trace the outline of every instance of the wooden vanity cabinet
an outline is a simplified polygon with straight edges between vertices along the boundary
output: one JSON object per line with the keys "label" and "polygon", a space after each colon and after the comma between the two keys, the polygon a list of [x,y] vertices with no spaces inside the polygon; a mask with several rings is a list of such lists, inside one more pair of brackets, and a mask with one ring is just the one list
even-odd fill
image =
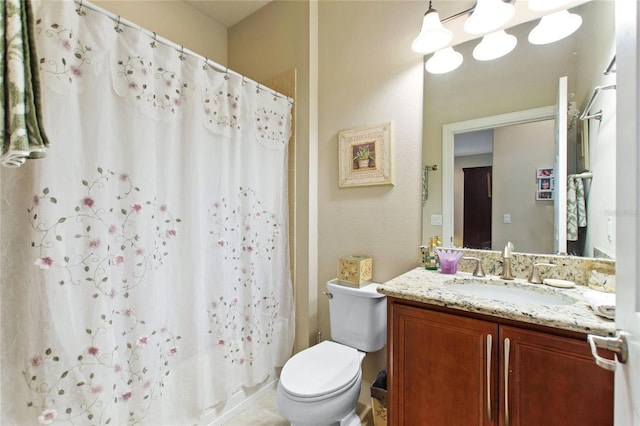
{"label": "wooden vanity cabinet", "polygon": [[[509,326],[500,326],[501,356],[501,364],[504,368],[501,372],[500,400],[507,404],[509,411],[501,410],[510,417],[501,424],[507,425],[583,425],[604,426],[613,424],[613,394],[614,380],[613,373],[597,366],[586,341],[570,338]],[[508,399],[504,398],[506,388]],[[505,379],[506,370],[509,376]]]}
{"label": "wooden vanity cabinet", "polygon": [[453,313],[429,309],[426,305],[410,303],[400,299],[388,298],[388,415],[390,425],[466,425],[498,425],[502,426],[557,425],[603,426],[613,424],[613,374],[597,366],[592,358],[586,341],[503,324],[490,318],[473,318]]}
{"label": "wooden vanity cabinet", "polygon": [[[497,390],[497,376],[491,375],[488,382],[485,372],[488,361],[494,373],[498,367],[496,342],[498,334],[498,324],[392,303],[387,300],[392,318],[388,342],[389,350],[389,369],[388,386],[390,425],[492,425],[486,414],[487,395]],[[490,350],[491,360],[487,358],[486,342],[488,334],[492,336],[494,349]],[[497,407],[497,397],[491,399],[494,412]]]}

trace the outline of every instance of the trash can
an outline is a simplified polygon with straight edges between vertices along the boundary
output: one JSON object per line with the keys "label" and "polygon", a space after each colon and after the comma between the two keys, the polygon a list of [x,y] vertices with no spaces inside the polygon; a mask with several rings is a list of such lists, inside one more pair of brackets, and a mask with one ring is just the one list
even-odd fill
{"label": "trash can", "polygon": [[387,374],[386,370],[382,370],[378,374],[376,379],[370,389],[372,401],[372,406],[374,426],[387,426]]}

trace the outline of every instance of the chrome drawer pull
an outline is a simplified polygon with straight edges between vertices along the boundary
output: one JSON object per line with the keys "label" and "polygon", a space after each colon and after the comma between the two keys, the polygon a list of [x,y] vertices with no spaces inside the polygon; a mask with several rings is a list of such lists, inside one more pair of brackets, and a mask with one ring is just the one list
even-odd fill
{"label": "chrome drawer pull", "polygon": [[505,407],[504,406],[505,419],[505,426],[509,426],[510,422],[509,417],[509,367],[510,345],[510,339],[505,337],[504,342],[504,401]]}
{"label": "chrome drawer pull", "polygon": [[492,422],[492,415],[491,392],[491,367],[492,345],[492,335],[488,333],[486,340],[487,361],[486,368],[487,392],[487,412],[488,420]]}

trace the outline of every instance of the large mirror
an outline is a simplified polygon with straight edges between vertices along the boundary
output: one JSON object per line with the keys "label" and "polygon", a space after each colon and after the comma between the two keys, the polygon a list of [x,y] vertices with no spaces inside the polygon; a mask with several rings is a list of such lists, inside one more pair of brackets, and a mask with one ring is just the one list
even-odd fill
{"label": "large mirror", "polygon": [[[554,182],[539,173],[557,167],[555,108],[560,77],[567,76],[568,93],[575,106],[568,119],[568,148],[562,163],[570,175],[577,175],[585,191],[586,226],[571,227],[567,244],[569,254],[615,258],[615,90],[601,91],[590,107],[592,113],[603,110],[600,119],[580,120],[579,116],[594,97],[595,88],[615,84],[615,73],[604,75],[603,71],[610,65],[615,54],[614,2],[594,0],[573,8],[583,19],[581,29],[565,39],[549,45],[533,46],[526,39],[537,21],[525,22],[507,30],[518,38],[518,46],[504,58],[482,63],[473,59],[472,52],[480,40],[472,40],[455,46],[465,59],[460,68],[448,74],[436,75],[425,72],[424,89],[424,130],[423,165],[439,165],[438,170],[429,172],[427,181],[432,195],[435,187],[443,187],[442,199],[431,196],[423,204],[423,242],[433,235],[444,235],[443,245],[474,246],[464,241],[464,217],[475,219],[479,216],[478,201],[470,197],[465,211],[462,195],[465,170],[472,176],[466,179],[479,185],[477,190],[489,195],[491,208],[489,237],[482,239],[480,248],[499,250],[509,241],[514,242],[517,252],[554,253],[554,210],[557,198],[566,197],[567,191],[553,191]],[[455,139],[454,146],[447,146],[449,137]],[[443,168],[447,161],[457,166]],[[503,117],[514,117],[513,122],[505,121]],[[565,206],[561,216],[566,217]]]}

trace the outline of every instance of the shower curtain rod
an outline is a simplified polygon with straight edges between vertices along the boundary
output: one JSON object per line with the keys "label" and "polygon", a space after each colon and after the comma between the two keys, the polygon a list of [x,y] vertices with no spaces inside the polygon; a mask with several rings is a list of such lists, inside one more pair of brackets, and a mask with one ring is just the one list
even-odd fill
{"label": "shower curtain rod", "polygon": [[146,29],[120,16],[106,10],[94,4],[84,0],[73,0],[77,5],[76,12],[81,16],[87,13],[83,9],[85,7],[93,11],[104,15],[116,23],[114,30],[121,33],[120,24],[130,28],[139,30],[149,37],[155,42],[158,42],[174,49],[182,55],[188,55],[196,57],[203,60],[207,65],[218,71],[237,76],[242,77],[243,81],[256,85],[258,90],[263,89],[263,90],[273,92],[274,96],[287,99],[289,103],[293,104],[292,98],[265,86],[247,77],[201,55],[165,38],[160,36],[155,32]]}

